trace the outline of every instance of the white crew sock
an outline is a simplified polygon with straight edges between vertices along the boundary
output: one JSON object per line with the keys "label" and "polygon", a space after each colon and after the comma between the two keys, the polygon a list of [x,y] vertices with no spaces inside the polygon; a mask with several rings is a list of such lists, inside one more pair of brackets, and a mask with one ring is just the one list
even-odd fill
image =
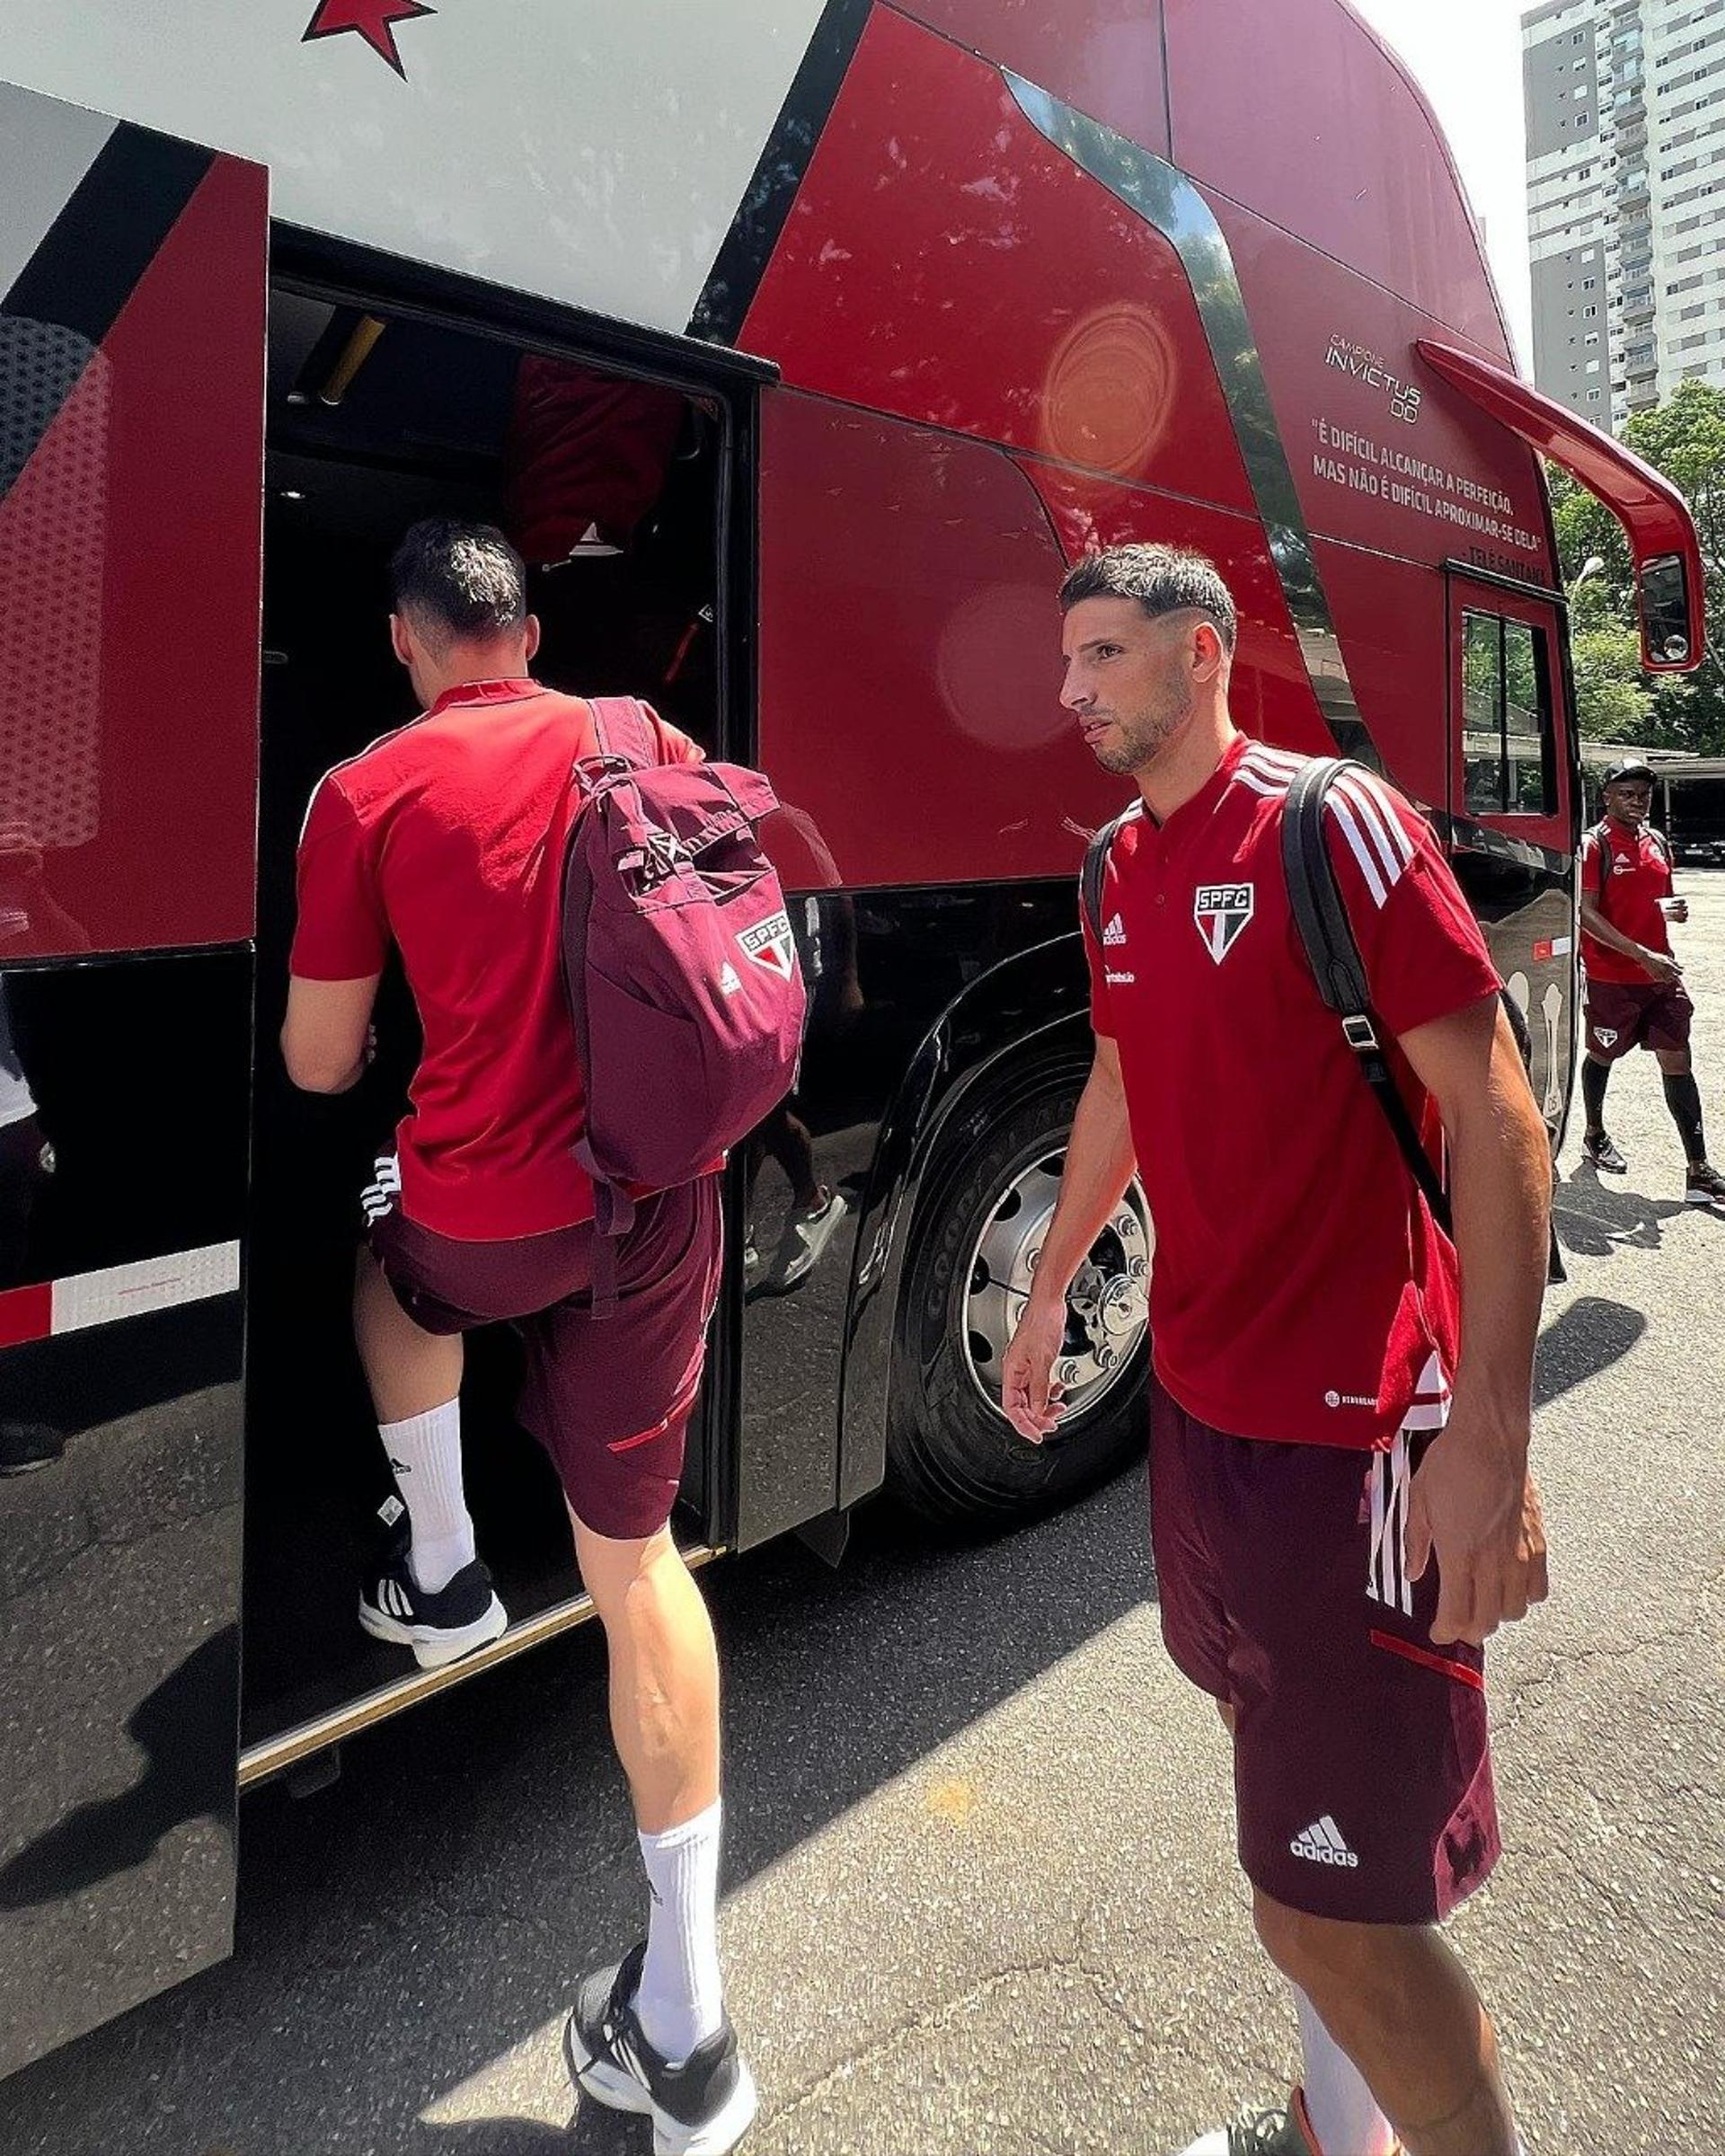
{"label": "white crew sock", "polygon": [[1331,2037],[1305,1992],[1295,1986],[1304,2057],[1304,2099],[1322,2156],[1393,2156],[1398,2146],[1396,2134],[1356,2066]]}
{"label": "white crew sock", "polygon": [[427,1593],[436,1593],[476,1556],[474,1531],[464,1495],[459,1404],[458,1398],[415,1417],[379,1427],[381,1436],[402,1502],[407,1507],[411,1533],[409,1564],[415,1583]]}
{"label": "white crew sock", "polygon": [[702,2043],[719,2030],[724,2015],[716,1935],[716,1911],[722,1805],[719,1801],[694,1818],[659,1834],[638,1835],[652,1901],[646,1956],[635,2003],[641,2028],[653,2048],[671,2063],[680,2063]]}

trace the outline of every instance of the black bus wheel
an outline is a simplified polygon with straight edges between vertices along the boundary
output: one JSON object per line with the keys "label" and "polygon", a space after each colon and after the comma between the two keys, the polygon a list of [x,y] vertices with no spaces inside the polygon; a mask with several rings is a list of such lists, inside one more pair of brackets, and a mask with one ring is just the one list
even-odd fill
{"label": "black bus wheel", "polygon": [[1057,1380],[1064,1385],[1069,1409],[1057,1433],[1039,1448],[1020,1438],[1001,1410],[1001,1371],[1008,1344],[1029,1291],[1055,1204],[1078,1092],[1071,1081],[1051,1086],[1000,1120],[977,1129],[969,1118],[948,1157],[935,1162],[913,1230],[899,1309],[889,1423],[889,1485],[913,1511],[941,1525],[996,1530],[1057,1508],[1100,1482],[1146,1449],[1144,1381],[1148,1362],[1147,1293],[1153,1244],[1147,1206],[1135,1180],[1073,1283]]}

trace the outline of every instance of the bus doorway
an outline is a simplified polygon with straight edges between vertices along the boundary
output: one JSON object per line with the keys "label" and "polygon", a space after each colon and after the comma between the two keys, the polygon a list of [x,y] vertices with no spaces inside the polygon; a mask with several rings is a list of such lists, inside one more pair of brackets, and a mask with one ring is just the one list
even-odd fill
{"label": "bus doorway", "polygon": [[[636,693],[712,751],[727,737],[736,698],[723,648],[729,470],[753,398],[623,364],[597,340],[554,348],[500,327],[471,306],[446,311],[369,290],[280,278],[271,288],[266,446],[255,1116],[250,1250],[243,1781],[255,1780],[474,1666],[426,1676],[403,1652],[367,1640],[355,1621],[358,1580],[393,1489],[351,1340],[349,1311],[362,1191],[402,1113],[420,1042],[411,1002],[398,971],[386,975],[378,1009],[379,1055],[362,1085],[337,1100],[300,1095],[288,1082],[278,1048],[295,915],[294,851],[309,798],[323,773],[417,715],[411,686],[388,645],[388,558],[408,526],[428,515],[478,519],[501,526],[528,561],[531,601],[545,632],[536,675],[571,693]],[[500,1330],[471,1340],[464,1408],[467,1494],[512,1630],[487,1655],[514,1652],[583,1613],[561,1495],[549,1462],[512,1418],[519,1350]],[[687,1459],[679,1538],[694,1552],[718,1540],[723,1486],[711,1435],[724,1382],[721,1362]]]}

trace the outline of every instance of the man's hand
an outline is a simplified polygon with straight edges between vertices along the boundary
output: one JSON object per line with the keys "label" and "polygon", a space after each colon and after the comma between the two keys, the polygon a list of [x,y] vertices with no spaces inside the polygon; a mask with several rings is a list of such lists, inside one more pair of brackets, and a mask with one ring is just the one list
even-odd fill
{"label": "man's hand", "polygon": [[1683,978],[1683,968],[1675,959],[1666,954],[1643,948],[1640,954],[1640,961],[1653,981],[1661,985],[1674,985]]}
{"label": "man's hand", "polygon": [[1687,898],[1674,896],[1666,902],[1666,918],[1677,924],[1686,924],[1690,916]]}
{"label": "man's hand", "polygon": [[1015,1430],[1031,1443],[1039,1445],[1057,1428],[1061,1417],[1060,1388],[1051,1383],[1051,1370],[1064,1340],[1066,1313],[1064,1296],[1055,1299],[1032,1296],[1026,1305],[1006,1354],[1003,1372],[1003,1406]]}
{"label": "man's hand", "polygon": [[1409,1577],[1420,1580],[1434,1553],[1439,1568],[1440,1598],[1429,1637],[1437,1646],[1465,1641],[1480,1647],[1502,1622],[1517,1621],[1549,1594],[1546,1546],[1539,1494],[1521,1446],[1475,1440],[1459,1418],[1430,1445],[1411,1485],[1406,1541]]}

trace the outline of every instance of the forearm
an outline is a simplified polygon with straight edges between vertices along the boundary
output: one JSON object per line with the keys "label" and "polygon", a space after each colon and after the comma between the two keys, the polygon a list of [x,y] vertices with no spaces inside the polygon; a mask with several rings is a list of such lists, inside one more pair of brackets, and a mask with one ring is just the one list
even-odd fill
{"label": "forearm", "polygon": [[1552,1167],[1548,1136],[1513,1051],[1501,1038],[1495,1045],[1488,1084],[1457,1109],[1450,1131],[1451,1195],[1461,1275],[1461,1352],[1455,1388],[1455,1420],[1490,1443],[1509,1448],[1525,1460],[1530,1418],[1532,1374],[1549,1252]]}
{"label": "forearm", "polygon": [[1120,1199],[1136,1166],[1125,1094],[1111,1043],[1098,1056],[1077,1108],[1057,1206],[1038,1263],[1034,1299],[1064,1301],[1067,1288]]}
{"label": "forearm", "polygon": [[1584,897],[1580,908],[1581,925],[1588,934],[1605,947],[1638,961],[1645,959],[1644,948],[1608,922],[1597,906]]}

